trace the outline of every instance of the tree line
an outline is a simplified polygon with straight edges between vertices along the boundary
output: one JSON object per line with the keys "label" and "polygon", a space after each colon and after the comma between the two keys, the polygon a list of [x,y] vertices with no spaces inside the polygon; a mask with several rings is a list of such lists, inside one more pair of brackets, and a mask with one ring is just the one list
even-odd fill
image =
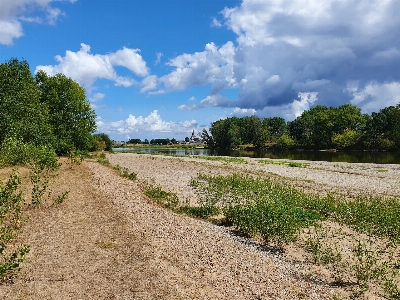
{"label": "tree line", "polygon": [[241,145],[251,145],[257,148],[271,147],[283,149],[299,148],[310,149],[342,149],[369,150],[373,149],[380,150],[400,150],[400,104],[384,108],[371,114],[362,114],[360,108],[349,103],[338,107],[330,107],[319,105],[305,111],[293,121],[287,122],[282,118],[278,117],[266,118],[261,118],[254,116],[240,118],[232,117],[211,123],[209,130],[203,129],[201,136],[210,148],[229,149],[234,149]]}
{"label": "tree line", "polygon": [[4,148],[8,144],[20,145],[28,144],[34,147],[45,146],[51,148],[59,155],[64,155],[74,151],[91,151],[101,149],[111,150],[111,141],[106,134],[93,134],[96,130],[96,114],[86,97],[85,90],[79,84],[63,75],[48,76],[45,72],[40,71],[33,77],[27,62],[16,59],[12,59],[0,65],[0,147]]}

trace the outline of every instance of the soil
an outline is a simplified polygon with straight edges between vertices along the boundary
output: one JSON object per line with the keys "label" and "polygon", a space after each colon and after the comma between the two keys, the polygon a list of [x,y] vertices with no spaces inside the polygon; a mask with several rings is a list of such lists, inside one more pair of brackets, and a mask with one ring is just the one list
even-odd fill
{"label": "soil", "polygon": [[[244,172],[277,178],[315,192],[329,192],[333,190],[346,194],[364,191],[379,195],[400,196],[400,169],[398,165],[379,165],[312,162],[308,168],[294,168],[286,165],[260,164],[254,159],[248,159],[249,164],[242,165],[196,159],[130,154],[113,154],[107,156],[111,164],[127,168],[131,172],[137,173],[138,179],[134,181],[121,177],[113,168],[99,164],[96,160],[86,160],[80,165],[70,165],[64,160],[58,177],[54,179],[50,187],[53,192],[49,199],[39,207],[28,206],[25,210],[26,223],[14,244],[28,244],[31,250],[17,277],[0,285],[0,299],[333,299],[333,295],[340,293],[341,288],[305,275],[307,266],[287,254],[278,252],[260,243],[236,235],[229,229],[174,213],[158,206],[145,196],[140,188],[140,180],[153,180],[164,189],[176,193],[181,201],[195,203],[196,197],[188,184],[198,173],[215,174],[229,174],[235,172]],[[69,197],[61,204],[53,204],[54,197],[69,189]],[[10,169],[1,169],[0,177],[3,181]],[[21,169],[20,174],[27,180],[27,170]]]}

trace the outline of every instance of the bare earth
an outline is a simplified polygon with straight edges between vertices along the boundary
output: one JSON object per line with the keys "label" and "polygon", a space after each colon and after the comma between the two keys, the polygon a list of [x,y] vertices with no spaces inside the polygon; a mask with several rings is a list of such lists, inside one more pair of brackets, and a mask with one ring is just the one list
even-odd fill
{"label": "bare earth", "polygon": [[[30,245],[31,250],[20,274],[13,282],[0,285],[0,299],[331,299],[339,288],[305,277],[304,265],[258,244],[233,235],[228,228],[220,227],[160,208],[144,196],[138,186],[140,180],[153,180],[167,190],[177,193],[181,201],[195,202],[196,198],[188,183],[199,173],[214,174],[228,174],[239,172],[274,177],[313,192],[325,193],[334,191],[345,194],[364,192],[370,194],[400,197],[400,165],[357,164],[314,162],[307,168],[295,168],[283,165],[261,164],[255,159],[248,159],[249,164],[232,164],[195,159],[132,154],[113,154],[107,156],[111,164],[125,167],[138,174],[138,181],[134,182],[121,177],[111,168],[101,165],[95,161],[86,161],[81,165],[71,167],[65,164],[51,187],[55,195],[70,188],[69,198],[60,205],[44,205],[40,208],[29,207],[26,212],[27,221],[16,243]],[[3,169],[0,173],[1,180],[5,178]]]}

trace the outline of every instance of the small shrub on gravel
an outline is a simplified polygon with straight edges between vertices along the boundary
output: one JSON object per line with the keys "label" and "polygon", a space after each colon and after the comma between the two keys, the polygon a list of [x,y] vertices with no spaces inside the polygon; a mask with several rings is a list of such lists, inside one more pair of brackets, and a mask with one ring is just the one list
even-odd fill
{"label": "small shrub on gravel", "polygon": [[179,200],[176,194],[162,190],[161,186],[157,185],[153,182],[149,182],[145,181],[142,185],[145,195],[152,199],[155,202],[161,206],[165,208],[171,209],[175,209],[177,208],[179,204]]}

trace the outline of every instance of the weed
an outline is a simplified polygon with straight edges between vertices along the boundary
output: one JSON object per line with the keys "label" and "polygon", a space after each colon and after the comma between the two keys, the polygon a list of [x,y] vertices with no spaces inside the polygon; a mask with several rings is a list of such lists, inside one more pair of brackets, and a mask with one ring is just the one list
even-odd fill
{"label": "weed", "polygon": [[149,182],[145,181],[147,182],[143,182],[143,188],[145,195],[152,199],[155,202],[163,207],[171,209],[176,209],[179,204],[179,200],[176,194],[175,193],[167,192],[162,190],[161,186],[157,185],[153,182]]}
{"label": "weed", "polygon": [[70,163],[70,165],[71,169],[73,165],[80,165],[84,159],[84,155],[85,156],[82,152],[78,151],[75,151],[73,148],[70,152],[69,150],[68,156]]}
{"label": "weed", "polygon": [[57,197],[54,201],[55,204],[60,204],[62,203],[67,199],[70,192],[70,190],[66,191],[60,195],[58,196]]}
{"label": "weed", "polygon": [[311,165],[308,163],[304,163],[292,161],[283,161],[265,160],[258,160],[259,163],[267,164],[282,165],[286,165],[291,167],[295,167],[304,168],[308,167]]}
{"label": "weed", "polygon": [[386,173],[389,171],[385,169],[381,169],[376,171],[379,173]]}
{"label": "weed", "polygon": [[214,161],[218,161],[227,163],[244,164],[248,164],[247,160],[243,158],[237,157],[230,157],[212,156],[190,156],[188,157],[199,159]]}
{"label": "weed", "polygon": [[117,244],[113,242],[96,242],[97,246],[103,249],[112,249],[117,247]]}
{"label": "weed", "polygon": [[133,172],[129,172],[128,168],[124,168],[118,165],[117,165],[113,167],[115,168],[113,169],[117,170],[120,175],[121,176],[129,179],[133,181],[137,179],[137,173]]}
{"label": "weed", "polygon": [[178,208],[177,212],[187,214],[187,215],[203,219],[207,219],[211,217],[212,216],[219,214],[220,210],[218,208],[214,207],[197,207],[183,206]]}

